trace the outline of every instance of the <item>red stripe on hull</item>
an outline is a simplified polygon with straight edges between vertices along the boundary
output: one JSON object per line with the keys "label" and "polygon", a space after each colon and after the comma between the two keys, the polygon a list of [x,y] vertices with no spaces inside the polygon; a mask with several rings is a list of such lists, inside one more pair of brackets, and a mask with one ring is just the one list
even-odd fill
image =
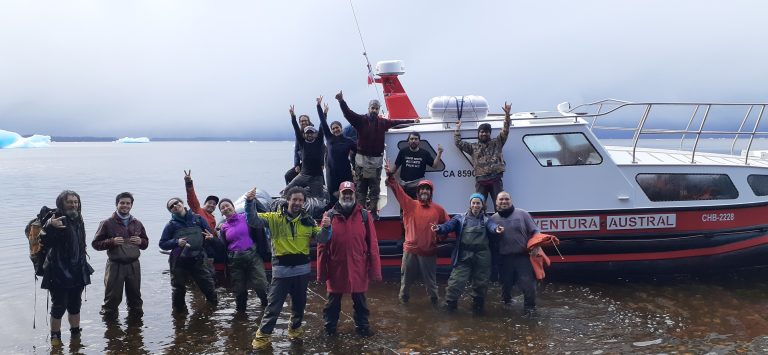
{"label": "red stripe on hull", "polygon": [[558,255],[550,256],[552,263],[571,263],[594,262],[640,261],[660,260],[685,258],[707,256],[722,254],[745,249],[761,245],[768,244],[768,234],[763,236],[747,240],[714,247],[664,252],[644,253],[607,254],[601,255],[566,255],[564,261]]}

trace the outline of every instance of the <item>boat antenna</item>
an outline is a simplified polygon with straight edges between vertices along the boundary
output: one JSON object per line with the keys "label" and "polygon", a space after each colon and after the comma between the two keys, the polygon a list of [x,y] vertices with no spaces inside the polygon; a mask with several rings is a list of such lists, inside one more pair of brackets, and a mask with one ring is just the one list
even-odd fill
{"label": "boat antenna", "polygon": [[[351,0],[349,0],[350,7],[352,12],[353,16],[363,49],[363,55],[365,59],[367,67],[368,73],[368,81],[369,85],[373,85],[376,91],[377,98],[381,103],[381,96],[379,92],[378,88],[375,84],[373,72],[372,67],[367,54],[367,51],[359,24],[353,4]],[[382,114],[386,115],[386,110],[381,106]]]}

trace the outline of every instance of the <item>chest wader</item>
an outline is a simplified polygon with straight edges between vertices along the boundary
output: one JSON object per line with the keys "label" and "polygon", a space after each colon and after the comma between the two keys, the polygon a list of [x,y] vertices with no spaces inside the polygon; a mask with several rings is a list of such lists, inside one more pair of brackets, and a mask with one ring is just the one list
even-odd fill
{"label": "chest wader", "polygon": [[485,225],[479,226],[467,227],[462,230],[460,250],[457,264],[453,269],[450,275],[446,292],[446,302],[450,308],[454,308],[466,285],[470,283],[472,287],[473,307],[476,310],[482,310],[483,305],[489,281],[491,265],[491,255],[488,243],[488,238]]}
{"label": "chest wader", "polygon": [[248,288],[255,290],[262,303],[262,307],[266,307],[267,301],[267,289],[268,285],[262,259],[257,252],[256,247],[254,246],[244,251],[232,251],[228,252],[228,267],[231,277],[236,300],[236,311],[245,311],[247,304]]}
{"label": "chest wader", "polygon": [[203,240],[202,229],[198,226],[180,228],[174,232],[174,239],[186,238],[187,242],[187,246],[176,257],[171,259],[171,266],[172,306],[175,311],[186,312],[185,296],[186,290],[186,285],[190,279],[194,280],[198,287],[205,296],[208,302],[212,304],[218,303],[214,290],[213,276],[204,262],[206,256],[203,247]]}

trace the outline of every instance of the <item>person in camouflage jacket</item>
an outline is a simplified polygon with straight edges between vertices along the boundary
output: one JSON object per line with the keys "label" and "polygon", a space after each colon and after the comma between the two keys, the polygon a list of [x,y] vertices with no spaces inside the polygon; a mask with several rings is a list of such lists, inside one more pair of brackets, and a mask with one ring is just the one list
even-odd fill
{"label": "person in camouflage jacket", "polygon": [[478,126],[478,141],[474,143],[466,142],[462,140],[460,129],[461,125],[461,121],[457,122],[454,136],[456,146],[463,152],[469,155],[471,163],[473,167],[476,181],[474,190],[488,200],[488,194],[492,200],[495,201],[497,194],[503,190],[503,183],[502,179],[506,164],[504,160],[502,149],[507,139],[509,131],[511,119],[510,113],[511,109],[511,105],[505,102],[503,109],[505,113],[504,123],[501,131],[496,138],[490,139],[491,127],[489,123],[484,123]]}

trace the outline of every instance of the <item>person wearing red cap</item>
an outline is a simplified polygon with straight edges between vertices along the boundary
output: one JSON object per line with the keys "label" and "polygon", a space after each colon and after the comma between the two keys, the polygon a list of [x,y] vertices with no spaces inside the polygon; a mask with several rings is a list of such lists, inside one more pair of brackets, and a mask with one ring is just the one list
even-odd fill
{"label": "person wearing red cap", "polygon": [[352,182],[346,181],[339,185],[340,199],[323,217],[330,222],[330,226],[322,228],[318,238],[317,253],[317,281],[326,283],[328,298],[323,314],[326,335],[335,336],[341,308],[341,299],[343,294],[350,293],[353,301],[354,319],[357,334],[367,336],[372,334],[368,321],[369,311],[365,295],[370,280],[378,281],[382,280],[378,243],[372,216],[356,202],[355,186]]}
{"label": "person wearing red cap", "polygon": [[437,234],[431,230],[431,224],[442,224],[450,219],[444,208],[438,204],[432,201],[434,186],[430,180],[421,180],[418,185],[418,199],[414,200],[406,194],[402,187],[396,180],[388,162],[385,163],[388,179],[386,183],[392,190],[403,212],[402,220],[405,228],[405,241],[403,245],[403,254],[401,268],[401,285],[399,293],[399,299],[402,304],[408,303],[410,296],[409,290],[411,285],[419,274],[425,284],[431,303],[436,306],[438,302],[438,289],[436,279],[437,251]]}

